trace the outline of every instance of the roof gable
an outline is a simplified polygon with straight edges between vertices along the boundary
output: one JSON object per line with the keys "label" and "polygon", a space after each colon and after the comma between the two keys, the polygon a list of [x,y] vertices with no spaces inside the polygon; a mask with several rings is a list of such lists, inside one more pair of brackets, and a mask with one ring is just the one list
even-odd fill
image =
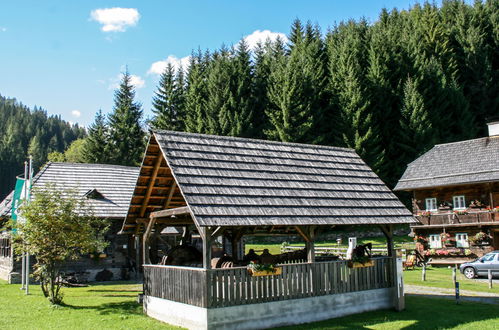
{"label": "roof gable", "polygon": [[406,170],[394,190],[409,190],[433,187],[484,182],[488,182],[499,181],[499,137],[487,137],[482,138],[452,143],[437,145],[408,165]]}
{"label": "roof gable", "polygon": [[[155,131],[149,144],[158,145],[186,203],[197,226],[237,226],[282,225],[410,223],[414,222],[411,214],[353,150],[333,147],[287,143],[166,131]],[[149,169],[153,163],[148,163]]]}

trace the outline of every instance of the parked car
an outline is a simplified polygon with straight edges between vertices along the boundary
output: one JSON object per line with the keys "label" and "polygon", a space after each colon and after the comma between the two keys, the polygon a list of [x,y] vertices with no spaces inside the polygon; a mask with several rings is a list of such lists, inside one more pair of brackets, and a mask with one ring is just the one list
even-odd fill
{"label": "parked car", "polygon": [[491,270],[493,276],[499,276],[499,250],[495,250],[471,262],[464,263],[460,265],[460,270],[466,277],[470,279],[474,278],[478,276],[488,276],[488,270]]}

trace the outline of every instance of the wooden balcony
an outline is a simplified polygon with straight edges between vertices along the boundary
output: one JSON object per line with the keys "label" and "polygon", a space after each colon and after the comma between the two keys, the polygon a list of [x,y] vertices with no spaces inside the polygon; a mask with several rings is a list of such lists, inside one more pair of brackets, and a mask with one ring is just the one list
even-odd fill
{"label": "wooden balcony", "polygon": [[220,269],[207,269],[188,267],[149,265],[144,265],[144,295],[206,308],[214,308],[310,297],[386,288],[395,287],[393,275],[394,259],[389,257],[375,257],[374,266],[362,268],[349,268],[346,261],[335,261],[279,265],[282,269],[282,274],[269,276],[256,277],[249,275],[245,267],[240,267]]}
{"label": "wooden balcony", "polygon": [[484,224],[497,223],[499,226],[499,213],[495,212],[485,211],[473,211],[465,214],[461,214],[454,212],[450,212],[432,213],[429,215],[417,215],[416,218],[420,221],[422,225],[427,226],[461,226],[469,224]]}

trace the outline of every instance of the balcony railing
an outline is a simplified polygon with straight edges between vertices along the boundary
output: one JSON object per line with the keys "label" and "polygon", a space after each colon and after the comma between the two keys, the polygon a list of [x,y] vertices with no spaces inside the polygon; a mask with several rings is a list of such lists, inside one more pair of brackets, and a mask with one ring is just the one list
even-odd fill
{"label": "balcony railing", "polygon": [[362,268],[349,268],[346,261],[336,261],[279,265],[282,269],[282,274],[276,275],[256,277],[249,275],[245,267],[240,267],[208,270],[199,268],[170,266],[144,265],[144,295],[156,297],[206,308],[213,308],[299,298],[343,293],[392,287],[394,286],[393,273],[394,259],[389,257],[373,258],[375,266]]}
{"label": "balcony railing", "polygon": [[472,212],[446,212],[440,213],[422,214],[416,216],[419,221],[424,225],[447,225],[470,224],[475,224],[492,222],[497,221],[499,224],[499,213],[495,212],[485,211],[476,211]]}

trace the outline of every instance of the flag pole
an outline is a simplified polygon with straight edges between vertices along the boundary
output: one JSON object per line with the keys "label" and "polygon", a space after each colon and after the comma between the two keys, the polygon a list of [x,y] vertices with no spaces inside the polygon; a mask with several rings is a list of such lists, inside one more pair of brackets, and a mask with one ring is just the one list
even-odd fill
{"label": "flag pole", "polygon": [[[21,283],[22,285],[20,289],[23,290],[25,290],[25,286],[26,270],[25,262],[26,260],[25,255],[26,255],[24,251],[22,254],[21,262],[22,266],[21,275]],[[24,178],[26,181],[28,174],[28,163],[26,160],[24,163]]]}
{"label": "flag pole", "polygon": [[[27,183],[27,203],[30,203],[31,195],[31,188],[33,172],[32,163],[32,155],[30,155],[29,158],[29,168],[28,166],[29,172],[29,177]],[[29,295],[29,285],[30,265],[30,255],[28,251],[26,254],[26,277],[25,281],[26,285],[26,295]]]}

